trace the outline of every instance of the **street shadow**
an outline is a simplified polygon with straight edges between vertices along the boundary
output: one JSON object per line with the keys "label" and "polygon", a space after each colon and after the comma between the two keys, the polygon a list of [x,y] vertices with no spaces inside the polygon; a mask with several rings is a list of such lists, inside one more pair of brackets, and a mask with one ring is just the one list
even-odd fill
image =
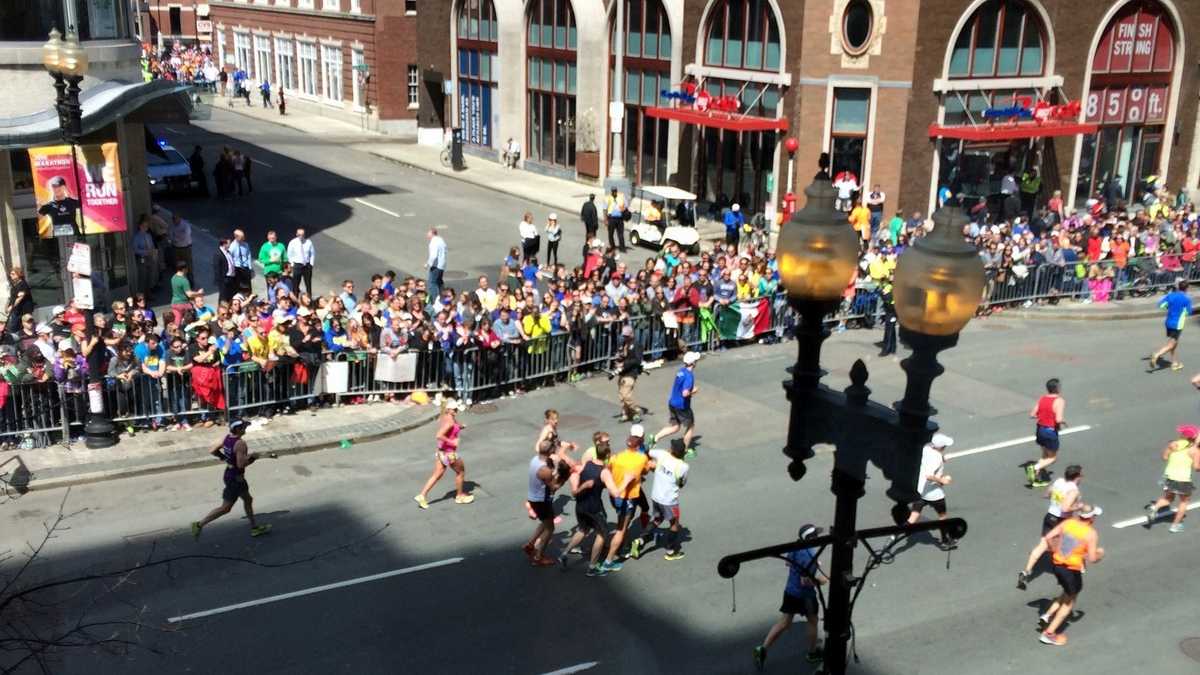
{"label": "street shadow", "polygon": [[[419,546],[395,535],[386,522],[363,518],[354,510],[335,504],[262,513],[260,519],[274,527],[269,535],[251,539],[246,521],[228,516],[212,523],[195,542],[182,521],[177,529],[127,536],[101,547],[73,548],[69,531],[57,538],[23,583],[90,574],[191,554],[217,557],[178,560],[117,578],[93,580],[38,597],[46,606],[22,605],[22,620],[37,629],[63,627],[84,617],[92,621],[138,620],[141,626],[106,627],[137,643],[133,648],[91,647],[54,652],[47,664],[52,673],[160,674],[166,672],[294,673],[299,672],[402,673],[480,672],[521,674],[551,672],[583,662],[599,662],[587,673],[745,673],[753,670],[749,654],[777,616],[763,607],[760,624],[716,633],[661,603],[649,603],[639,579],[656,578],[664,569],[697,571],[695,557],[671,564],[644,558],[605,579],[586,579],[579,563],[567,570],[531,567],[520,547],[528,531],[523,522],[506,538],[475,546],[439,541]],[[773,648],[766,672],[813,673],[816,667],[805,662],[803,632],[795,629]],[[917,671],[915,666],[860,665],[853,669],[859,675]],[[12,663],[13,653],[0,653],[0,668]],[[706,571],[714,585],[722,583],[714,569]],[[617,640],[621,649],[604,648]],[[11,560],[0,571],[12,571]],[[197,504],[195,518],[206,506]]]}

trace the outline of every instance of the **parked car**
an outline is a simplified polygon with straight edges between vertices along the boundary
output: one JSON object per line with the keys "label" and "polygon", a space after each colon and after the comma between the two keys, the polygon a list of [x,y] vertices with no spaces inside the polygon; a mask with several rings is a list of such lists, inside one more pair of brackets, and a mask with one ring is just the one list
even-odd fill
{"label": "parked car", "polygon": [[[633,214],[627,225],[629,232],[629,241],[634,245],[645,244],[659,249],[672,240],[684,250],[695,253],[699,247],[699,234],[694,225],[672,224],[676,205],[680,202],[695,202],[697,195],[671,186],[640,186],[634,189],[634,197],[631,210]],[[647,220],[646,215],[652,205],[660,213],[660,218],[653,222]]]}
{"label": "parked car", "polygon": [[159,140],[157,152],[147,149],[146,156],[149,182],[152,193],[166,192],[177,193],[190,193],[198,187],[193,180],[190,166],[186,158],[172,146]]}

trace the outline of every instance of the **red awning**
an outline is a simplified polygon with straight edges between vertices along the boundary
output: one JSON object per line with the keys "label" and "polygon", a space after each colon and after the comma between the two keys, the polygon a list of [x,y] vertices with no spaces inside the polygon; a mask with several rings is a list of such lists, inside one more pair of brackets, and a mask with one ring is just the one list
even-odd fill
{"label": "red awning", "polygon": [[944,126],[934,124],[929,127],[929,138],[946,138],[973,141],[1003,141],[1097,133],[1098,124],[1080,123],[1050,120],[1042,122],[1009,122],[986,125]]}
{"label": "red awning", "polygon": [[646,115],[653,118],[674,120],[688,124],[734,131],[786,131],[789,127],[786,119],[774,119],[716,111],[699,111],[692,108],[656,107],[645,108]]}

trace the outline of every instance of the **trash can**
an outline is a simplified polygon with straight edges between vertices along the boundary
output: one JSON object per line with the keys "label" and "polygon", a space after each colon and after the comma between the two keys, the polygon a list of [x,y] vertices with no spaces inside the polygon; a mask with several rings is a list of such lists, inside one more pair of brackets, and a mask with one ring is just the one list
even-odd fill
{"label": "trash can", "polygon": [[452,133],[451,156],[451,165],[454,171],[460,171],[465,168],[463,154],[463,137],[461,128],[453,128]]}

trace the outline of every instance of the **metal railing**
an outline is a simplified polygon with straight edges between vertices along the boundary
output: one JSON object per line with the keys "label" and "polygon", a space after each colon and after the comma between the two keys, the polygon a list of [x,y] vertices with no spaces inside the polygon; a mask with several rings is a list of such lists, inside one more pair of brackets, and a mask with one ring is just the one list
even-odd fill
{"label": "metal railing", "polygon": [[1175,256],[1164,255],[1130,258],[1123,263],[1110,259],[1093,262],[1082,261],[1064,264],[1018,265],[985,268],[987,279],[982,304],[983,308],[1061,300],[1105,302],[1132,297],[1140,297],[1168,290],[1182,277],[1193,281],[1200,279],[1200,263],[1186,262]]}

